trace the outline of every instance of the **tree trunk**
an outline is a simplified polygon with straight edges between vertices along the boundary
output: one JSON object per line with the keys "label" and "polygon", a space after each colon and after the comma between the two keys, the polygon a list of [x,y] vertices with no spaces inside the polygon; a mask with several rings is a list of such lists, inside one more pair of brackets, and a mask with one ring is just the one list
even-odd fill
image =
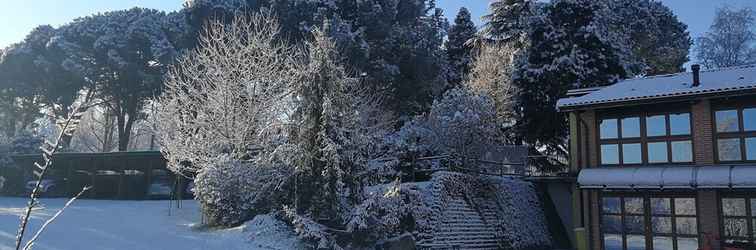
{"label": "tree trunk", "polygon": [[122,115],[118,117],[118,151],[128,151],[128,147],[129,145],[132,127],[135,120],[135,116],[129,115],[125,117]]}

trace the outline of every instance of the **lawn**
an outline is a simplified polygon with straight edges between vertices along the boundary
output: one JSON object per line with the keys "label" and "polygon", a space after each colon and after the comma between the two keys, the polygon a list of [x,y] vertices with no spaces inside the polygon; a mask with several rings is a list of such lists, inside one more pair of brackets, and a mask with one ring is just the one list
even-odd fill
{"label": "lawn", "polygon": [[[123,201],[101,200],[78,200],[65,211],[41,236],[34,249],[177,249],[288,249],[298,242],[281,230],[271,230],[271,221],[254,221],[235,228],[219,230],[200,230],[195,227],[201,220],[197,203],[191,200],[183,201],[182,208],[178,209],[174,206],[169,208],[169,201]],[[20,216],[24,208],[26,199],[20,198],[0,197],[0,250],[13,249]],[[40,207],[34,210],[27,239],[31,237],[45,220],[49,218],[64,205],[66,199],[42,199]]]}

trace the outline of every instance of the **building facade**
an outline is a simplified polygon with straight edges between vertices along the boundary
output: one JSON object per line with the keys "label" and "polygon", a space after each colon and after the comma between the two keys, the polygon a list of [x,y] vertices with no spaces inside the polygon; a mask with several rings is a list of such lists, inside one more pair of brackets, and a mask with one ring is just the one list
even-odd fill
{"label": "building facade", "polygon": [[756,66],[747,66],[702,72],[695,64],[691,72],[626,80],[601,88],[575,90],[558,102],[558,109],[568,114],[570,127],[570,170],[577,175],[577,184],[573,192],[574,225],[579,249],[634,250],[756,249]]}

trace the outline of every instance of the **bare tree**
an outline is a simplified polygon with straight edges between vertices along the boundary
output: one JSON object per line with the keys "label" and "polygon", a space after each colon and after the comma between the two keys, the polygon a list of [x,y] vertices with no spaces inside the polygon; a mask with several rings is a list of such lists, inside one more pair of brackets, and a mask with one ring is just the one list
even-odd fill
{"label": "bare tree", "polygon": [[727,7],[718,8],[714,21],[709,30],[704,36],[697,38],[696,55],[705,68],[718,68],[735,66],[752,63],[756,62],[756,33],[754,33],[753,26],[755,21],[753,9],[747,8],[734,10]]}
{"label": "bare tree", "polygon": [[286,104],[294,101],[289,88],[300,79],[302,64],[297,62],[307,55],[302,48],[289,45],[281,36],[278,22],[270,14],[262,13],[247,17],[237,16],[229,25],[219,21],[209,22],[199,40],[198,48],[179,59],[166,76],[164,93],[157,101],[153,122],[163,153],[169,161],[169,168],[178,173],[195,173],[212,163],[213,158],[220,154],[226,154],[235,159],[246,159],[249,149],[260,147],[260,137],[279,128],[277,124],[286,120]]}
{"label": "bare tree", "polygon": [[480,49],[471,69],[471,75],[467,82],[467,86],[475,93],[487,95],[493,99],[498,121],[502,122],[503,126],[511,125],[514,121],[515,117],[514,105],[516,101],[517,88],[514,85],[512,80],[513,66],[517,50],[505,43],[495,44],[484,43],[480,45]]}

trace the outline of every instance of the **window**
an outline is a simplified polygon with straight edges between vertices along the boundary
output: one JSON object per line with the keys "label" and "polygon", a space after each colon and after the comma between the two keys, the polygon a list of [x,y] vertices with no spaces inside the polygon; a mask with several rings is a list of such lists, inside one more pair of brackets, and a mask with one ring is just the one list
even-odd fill
{"label": "window", "polygon": [[605,142],[600,146],[601,152],[601,165],[607,165],[634,164],[642,164],[642,150],[640,142],[641,132],[640,125],[640,117],[625,117],[621,118],[604,119],[600,121],[599,130],[600,128],[600,139]]}
{"label": "window", "polygon": [[747,161],[756,162],[756,108],[733,108],[720,110],[714,112],[715,118],[717,155],[720,162],[740,162]]}
{"label": "window", "polygon": [[677,250],[698,249],[699,245],[696,206],[696,198],[688,197],[659,197],[655,196],[645,197],[638,197],[615,195],[602,197],[602,218],[601,228],[604,250],[624,250],[645,249],[662,250]]}
{"label": "window", "polygon": [[652,164],[681,163],[688,163],[693,162],[693,155],[690,113],[686,112],[678,113],[648,114],[642,114],[635,116],[626,116],[605,118],[599,121],[600,153],[601,165],[629,165]]}
{"label": "window", "polygon": [[756,232],[756,218],[753,209],[756,208],[756,197],[740,196],[726,196],[721,199],[722,213],[722,233],[725,244],[728,247],[737,247],[744,248],[754,247],[754,235]]}

